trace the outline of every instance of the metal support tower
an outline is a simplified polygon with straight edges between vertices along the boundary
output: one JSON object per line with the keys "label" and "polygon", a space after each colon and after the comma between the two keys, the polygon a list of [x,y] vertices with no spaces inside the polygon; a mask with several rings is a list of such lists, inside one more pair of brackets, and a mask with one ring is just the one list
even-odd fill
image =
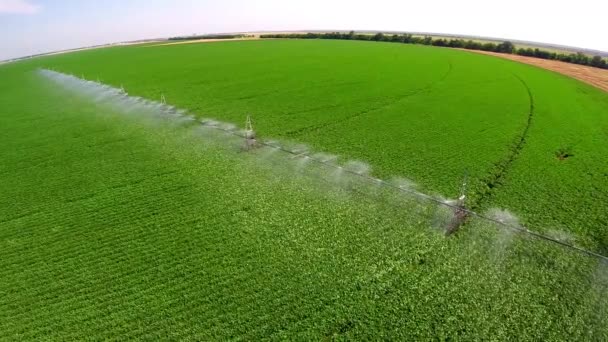
{"label": "metal support tower", "polygon": [[460,194],[457,200],[456,204],[453,209],[453,215],[446,229],[446,237],[456,232],[465,222],[468,216],[468,212],[466,209],[466,195],[468,179],[468,171],[465,170],[463,178],[463,182],[461,186]]}
{"label": "metal support tower", "polygon": [[249,150],[256,147],[257,143],[255,133],[250,115],[247,115],[245,129],[245,147],[244,145],[245,150]]}

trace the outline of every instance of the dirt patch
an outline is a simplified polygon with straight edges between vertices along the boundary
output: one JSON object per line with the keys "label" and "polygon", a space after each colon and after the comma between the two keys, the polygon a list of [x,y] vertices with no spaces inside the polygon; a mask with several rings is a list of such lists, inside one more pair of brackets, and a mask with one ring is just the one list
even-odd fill
{"label": "dirt patch", "polygon": [[608,70],[563,62],[562,61],[548,60],[538,58],[523,56],[491,52],[472,50],[463,50],[477,53],[494,56],[519,62],[539,67],[559,73],[576,79],[608,92]]}

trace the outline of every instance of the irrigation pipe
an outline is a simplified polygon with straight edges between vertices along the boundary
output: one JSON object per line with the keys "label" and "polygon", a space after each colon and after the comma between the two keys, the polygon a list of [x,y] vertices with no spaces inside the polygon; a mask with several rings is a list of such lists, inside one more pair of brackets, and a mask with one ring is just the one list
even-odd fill
{"label": "irrigation pipe", "polygon": [[[256,142],[263,146],[273,148],[296,157],[304,157],[316,163],[340,170],[351,175],[359,177],[369,182],[373,182],[392,189],[411,195],[417,196],[440,205],[464,212],[472,216],[488,221],[515,231],[528,234],[536,238],[554,243],[600,259],[608,263],[608,257],[600,254],[559,240],[530,230],[525,227],[509,224],[494,218],[489,217],[471,210],[448,203],[429,195],[395,185],[384,180],[350,170],[330,162],[318,159],[305,152],[295,152],[280,146],[261,141]],[[246,135],[214,125],[207,125],[203,122],[203,126],[212,128],[240,137],[244,139]]]}
{"label": "irrigation pipe", "polygon": [[[329,167],[334,168],[368,181],[411,195],[417,196],[440,205],[454,209],[496,224],[518,232],[526,233],[536,238],[554,243],[600,259],[605,262],[608,262],[608,257],[539,233],[530,230],[522,226],[518,226],[506,223],[500,220],[486,216],[465,208],[448,203],[429,195],[425,194],[392,184],[384,180],[372,177],[371,176],[353,171],[325,160],[321,160],[310,155],[306,152],[296,152],[267,142],[259,141],[257,143],[263,146],[270,147],[297,157],[304,157],[315,162]],[[204,126],[219,130],[238,137],[245,138],[246,136],[232,130],[221,127],[216,124],[209,124],[204,121],[200,121]],[[104,87],[116,89],[98,82],[90,81],[70,75],[46,69],[41,70],[48,71],[86,83],[92,83]],[[130,98],[121,86],[119,94],[112,94],[121,97]],[[170,111],[174,111],[177,108],[161,103]]]}

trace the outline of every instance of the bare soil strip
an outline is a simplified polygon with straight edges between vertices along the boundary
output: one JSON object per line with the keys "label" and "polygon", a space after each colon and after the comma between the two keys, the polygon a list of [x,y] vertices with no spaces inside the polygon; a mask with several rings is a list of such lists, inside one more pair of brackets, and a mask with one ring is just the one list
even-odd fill
{"label": "bare soil strip", "polygon": [[539,67],[559,73],[576,79],[608,92],[608,70],[558,61],[541,59],[539,58],[500,53],[472,50],[464,50],[471,52],[494,56],[519,62]]}

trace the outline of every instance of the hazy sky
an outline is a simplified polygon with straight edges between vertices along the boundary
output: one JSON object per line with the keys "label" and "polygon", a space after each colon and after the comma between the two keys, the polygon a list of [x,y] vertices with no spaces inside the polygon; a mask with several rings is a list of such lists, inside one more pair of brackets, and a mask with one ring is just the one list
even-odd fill
{"label": "hazy sky", "polygon": [[0,60],[44,52],[120,41],[188,34],[239,31],[325,29],[348,30],[384,30],[430,32],[475,35],[553,43],[608,51],[608,38],[606,34],[608,19],[608,0],[567,1],[559,0],[415,0],[374,0],[370,1],[322,0],[291,1],[287,0],[220,0],[216,1],[202,0],[110,0],[96,1],[74,0],[0,0]]}

